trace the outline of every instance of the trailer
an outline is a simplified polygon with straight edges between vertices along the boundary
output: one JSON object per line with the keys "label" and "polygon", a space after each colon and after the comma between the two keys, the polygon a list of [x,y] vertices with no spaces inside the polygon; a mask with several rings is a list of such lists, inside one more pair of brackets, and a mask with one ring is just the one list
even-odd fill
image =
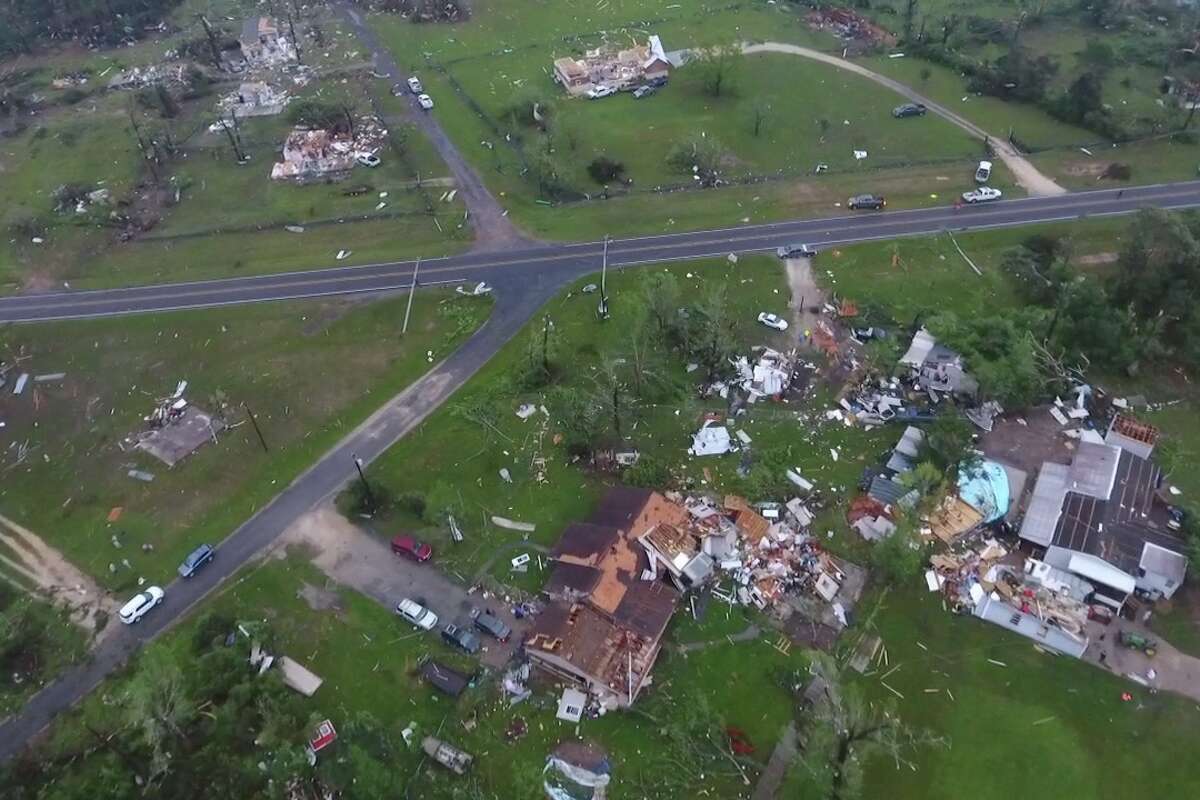
{"label": "trailer", "polygon": [[422,747],[425,753],[439,763],[458,774],[463,775],[473,760],[473,756],[452,746],[432,736],[423,738]]}

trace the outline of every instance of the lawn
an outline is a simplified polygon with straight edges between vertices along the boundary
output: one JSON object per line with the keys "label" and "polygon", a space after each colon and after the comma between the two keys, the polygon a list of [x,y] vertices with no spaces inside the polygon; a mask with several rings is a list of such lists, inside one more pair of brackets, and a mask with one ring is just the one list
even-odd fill
{"label": "lawn", "polygon": [[[68,48],[14,60],[11,68],[30,71],[22,86],[44,89],[48,103],[0,144],[0,170],[7,189],[0,198],[0,222],[6,233],[0,249],[0,289],[107,286],[329,266],[338,250],[353,250],[346,263],[444,254],[465,248],[472,239],[461,201],[442,202],[448,170],[423,136],[399,116],[387,81],[372,78],[351,34],[341,29],[324,6],[305,14],[298,29],[320,28],[325,47],[311,47],[304,60],[317,77],[301,86],[290,75],[280,79],[292,97],[345,105],[361,117],[377,108],[389,133],[377,168],[357,167],[345,181],[300,185],[268,179],[290,125],[284,115],[243,119],[239,131],[249,162],[240,166],[225,135],[206,130],[216,118],[217,99],[235,89],[245,75],[219,75],[206,94],[179,102],[178,114],[167,120],[138,106],[132,92],[106,92],[102,86],[121,68],[153,61],[185,37],[200,34],[194,12],[205,11],[215,20],[259,9],[256,4],[234,0],[193,1],[176,10],[181,32],[114,52],[81,53]],[[145,138],[174,141],[177,154],[159,167],[157,184],[142,157],[129,118],[134,113]],[[109,190],[109,200],[77,214],[74,207],[55,210],[54,191],[63,185]],[[87,95],[70,106],[58,103],[64,91],[46,88],[52,75],[88,72]],[[333,225],[339,230],[307,235],[314,246],[302,247],[282,230],[289,225]],[[117,212],[133,217],[136,236],[125,234]]]}
{"label": "lawn", "polygon": [[[429,37],[428,28],[382,13],[370,19],[402,66],[417,73],[437,102],[437,119],[523,228],[538,236],[570,239],[596,236],[606,232],[637,233],[830,213],[852,193],[874,191],[887,194],[892,208],[931,205],[966,187],[981,146],[939,117],[895,121],[889,111],[902,100],[866,79],[796,57],[768,54],[749,56],[735,69],[731,90],[713,99],[702,92],[697,67],[678,69],[670,85],[644,101],[622,95],[598,101],[571,100],[550,80],[550,65],[556,56],[576,54],[605,40],[618,43],[657,32],[668,50],[732,40],[796,42],[830,48],[835,40],[810,29],[790,7],[756,4],[696,10],[632,0],[600,6],[576,1],[551,4],[524,0],[502,7],[479,8],[469,22],[448,27],[453,36]],[[544,138],[533,128],[512,119],[509,101],[532,87],[556,99],[550,131],[554,157],[569,191],[552,208],[524,169]],[[666,154],[677,141],[700,132],[721,142],[726,153],[725,178],[754,184],[659,194],[652,189],[690,184],[692,178],[667,166]],[[624,163],[631,187],[609,186],[610,200],[597,201],[604,188],[588,176],[586,166],[601,153]],[[996,185],[1010,190],[1012,183],[1002,168],[995,176]],[[755,136],[755,108],[763,110],[762,126]],[[827,163],[829,172],[813,175],[817,163]],[[856,161],[853,150],[865,148],[868,158]],[[592,200],[562,202],[583,193]]]}
{"label": "lawn", "polygon": [[[0,497],[5,515],[33,530],[110,590],[126,590],[141,577],[165,577],[198,542],[218,542],[287,484],[342,435],[463,341],[485,318],[488,303],[458,299],[450,292],[429,292],[415,299],[408,335],[398,334],[407,298],[298,302],[10,328],[0,335],[6,360],[20,358],[20,369],[36,374],[66,372],[62,382],[33,384],[22,395],[0,394],[0,417],[6,421]],[[147,428],[142,418],[182,380],[188,380],[187,398],[209,412],[221,412],[233,426],[172,470],[131,446],[126,437]],[[247,407],[255,414],[270,449],[264,453],[247,419]],[[131,468],[155,475],[149,484],[128,477]],[[28,446],[18,466],[22,443]]]}

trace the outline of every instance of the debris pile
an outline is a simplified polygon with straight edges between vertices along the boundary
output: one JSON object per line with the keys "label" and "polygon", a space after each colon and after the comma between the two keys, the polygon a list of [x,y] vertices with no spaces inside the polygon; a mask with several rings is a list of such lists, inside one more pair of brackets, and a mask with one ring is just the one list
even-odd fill
{"label": "debris pile", "polygon": [[[234,91],[218,100],[218,111],[223,118],[231,115],[238,118],[275,115],[280,113],[292,98],[287,92],[261,81],[243,83]],[[214,127],[221,124],[217,122]]]}
{"label": "debris pile", "polygon": [[293,180],[301,182],[346,177],[358,160],[376,158],[386,143],[388,132],[377,117],[369,115],[361,118],[353,126],[351,131],[326,129],[295,128],[286,138],[282,151],[282,160],[273,165],[270,177],[274,180]]}
{"label": "debris pile", "polygon": [[814,29],[828,31],[847,42],[855,42],[869,45],[894,46],[898,40],[894,35],[857,12],[847,8],[823,8],[811,11],[806,16],[807,23]]}
{"label": "debris pile", "polygon": [[[147,426],[146,430],[127,436],[120,444],[122,450],[135,449],[144,451],[171,467],[210,441],[217,442],[217,435],[227,427],[223,419],[208,413],[190,404],[184,395],[189,383],[182,379],[171,395],[158,398],[153,409],[143,419]],[[144,480],[153,480],[153,475],[132,469],[129,476]]]}

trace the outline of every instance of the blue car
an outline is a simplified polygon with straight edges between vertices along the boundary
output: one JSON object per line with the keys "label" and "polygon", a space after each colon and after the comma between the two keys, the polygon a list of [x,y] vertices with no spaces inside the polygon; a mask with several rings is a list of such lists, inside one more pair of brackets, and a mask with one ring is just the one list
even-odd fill
{"label": "blue car", "polygon": [[214,549],[211,545],[203,544],[193,551],[184,561],[178,569],[180,576],[187,578],[192,577],[202,566],[211,561],[215,553]]}

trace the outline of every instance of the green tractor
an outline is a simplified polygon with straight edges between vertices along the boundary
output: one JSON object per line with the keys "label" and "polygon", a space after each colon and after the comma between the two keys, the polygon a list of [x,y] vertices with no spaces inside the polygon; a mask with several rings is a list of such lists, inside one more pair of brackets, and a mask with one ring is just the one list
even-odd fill
{"label": "green tractor", "polygon": [[1118,636],[1119,643],[1124,647],[1142,652],[1148,657],[1152,657],[1156,654],[1157,648],[1157,643],[1149,638],[1136,633],[1121,631]]}

